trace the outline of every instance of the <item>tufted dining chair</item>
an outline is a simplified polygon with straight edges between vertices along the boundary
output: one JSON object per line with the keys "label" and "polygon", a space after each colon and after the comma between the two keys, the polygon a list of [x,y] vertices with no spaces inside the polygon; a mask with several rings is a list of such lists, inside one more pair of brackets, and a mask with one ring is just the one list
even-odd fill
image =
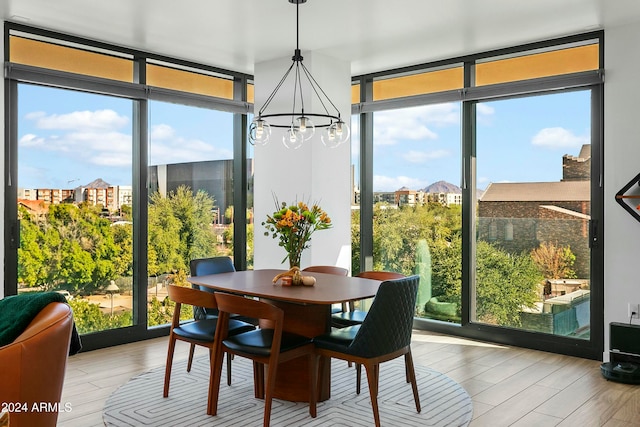
{"label": "tufted dining chair", "polygon": [[[361,324],[365,317],[367,312],[363,310],[356,309],[354,303],[350,301],[348,310],[343,310],[341,313],[332,313],[332,326],[338,328],[346,327]],[[359,273],[356,277],[372,279],[381,281],[407,277],[400,273],[388,271],[376,271],[372,270],[370,271],[366,271]]]}
{"label": "tufted dining chair", "polygon": [[370,309],[361,324],[339,329],[334,329],[329,333],[314,337],[316,352],[319,356],[341,359],[355,363],[357,367],[364,365],[366,370],[375,425],[380,426],[378,400],[379,372],[381,363],[404,356],[407,376],[407,382],[411,383],[417,412],[421,411],[419,396],[410,345],[419,280],[419,275],[387,280],[381,283]]}

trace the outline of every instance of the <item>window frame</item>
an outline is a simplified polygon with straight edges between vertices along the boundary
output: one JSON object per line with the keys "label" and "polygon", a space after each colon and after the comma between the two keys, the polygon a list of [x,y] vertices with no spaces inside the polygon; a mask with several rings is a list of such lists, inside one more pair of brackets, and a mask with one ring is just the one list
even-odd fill
{"label": "window frame", "polygon": [[[168,335],[169,326],[148,327],[146,293],[147,281],[148,187],[148,100],[167,101],[192,106],[232,112],[234,164],[234,203],[236,214],[234,225],[234,259],[238,270],[246,269],[247,148],[246,143],[247,115],[253,108],[247,100],[247,85],[253,76],[135,50],[20,24],[5,22],[4,42],[5,80],[5,122],[9,124],[5,129],[5,167],[8,178],[5,183],[5,273],[4,296],[17,295],[17,247],[14,242],[18,239],[17,207],[15,202],[17,197],[17,188],[10,183],[17,182],[17,170],[11,165],[17,165],[17,89],[19,84],[33,84],[119,97],[131,100],[133,105],[132,139],[133,143],[132,166],[133,170],[132,185],[134,191],[132,208],[134,218],[133,247],[134,267],[133,278],[135,286],[133,326],[82,335],[83,350],[90,350]],[[86,46],[89,51],[107,51],[132,57],[133,83],[43,68],[10,62],[9,39],[15,32],[32,35],[36,39],[55,40],[74,46]],[[206,74],[217,74],[229,76],[233,81],[233,100],[155,87],[146,86],[145,66],[148,61],[153,63],[164,62],[188,69],[200,69]]]}
{"label": "window frame", "polygon": [[[462,319],[460,324],[455,324],[418,318],[414,319],[414,328],[530,348],[597,360],[601,359],[604,348],[604,273],[604,255],[602,245],[596,245],[602,237],[602,228],[596,225],[604,222],[603,141],[604,31],[596,31],[471,55],[354,77],[353,83],[360,86],[360,101],[352,105],[352,114],[360,115],[360,255],[362,271],[372,268],[373,250],[373,112],[454,101],[461,102],[462,166],[461,186],[463,194]],[[475,216],[476,186],[475,119],[477,102],[520,97],[574,90],[591,90],[591,134],[592,154],[590,244],[591,250],[591,335],[589,340],[581,340],[472,322],[475,317],[475,239],[476,233]],[[494,58],[553,49],[559,46],[583,43],[597,41],[600,67],[595,70],[474,87],[474,64]],[[373,101],[372,84],[374,80],[395,75],[399,76],[452,66],[464,63],[464,88],[401,98]]]}

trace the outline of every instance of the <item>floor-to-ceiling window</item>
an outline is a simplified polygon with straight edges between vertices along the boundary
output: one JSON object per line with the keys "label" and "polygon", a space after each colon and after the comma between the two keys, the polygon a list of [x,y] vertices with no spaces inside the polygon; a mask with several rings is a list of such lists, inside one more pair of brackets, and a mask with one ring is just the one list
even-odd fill
{"label": "floor-to-ceiling window", "polygon": [[[233,194],[233,126],[231,113],[163,102],[151,101],[149,105],[149,164],[148,251],[149,299],[153,308],[160,304],[166,296],[166,284],[171,283],[184,283],[189,275],[189,262],[193,259],[217,256],[233,256],[233,225],[234,217]],[[168,313],[163,317],[150,313],[148,319],[150,326],[171,321]]]}
{"label": "floor-to-ceiling window", "polygon": [[526,346],[594,358],[600,357],[602,337],[602,248],[597,245],[602,230],[596,226],[602,219],[601,153],[602,149],[602,33],[594,33],[413,67],[357,77],[359,96],[354,101],[353,112],[360,116],[361,140],[358,146],[361,170],[360,205],[358,234],[360,267],[389,270],[421,275],[421,293],[416,311],[417,327]]}
{"label": "floor-to-ceiling window", "polygon": [[461,276],[462,191],[461,186],[460,102],[451,102],[375,112],[373,118],[373,269],[400,272],[406,275],[419,274],[421,279],[416,310],[417,317],[460,323],[460,282],[451,282],[446,279]]}
{"label": "floor-to-ceiling window", "polygon": [[81,334],[132,325],[134,287],[133,283],[132,194],[132,106],[129,100],[107,96],[20,83],[18,89],[17,170],[17,197],[13,202],[17,207],[21,241],[17,250],[18,292],[57,291],[66,295],[75,313],[83,313],[76,316],[76,326]]}
{"label": "floor-to-ceiling window", "polygon": [[[9,42],[5,60],[13,64],[7,79],[6,103],[9,114],[5,151],[8,176],[5,192],[7,212],[5,295],[19,292],[56,290],[66,295],[73,307],[75,320],[86,349],[165,334],[167,329],[155,327],[167,323],[172,309],[166,300],[166,284],[175,282],[186,286],[190,259],[218,255],[231,255],[239,268],[246,268],[248,222],[247,200],[252,194],[252,164],[246,148],[246,114],[251,90],[246,76],[212,68],[114,47],[14,24],[7,24],[5,36]],[[240,205],[242,216],[235,210]]]}

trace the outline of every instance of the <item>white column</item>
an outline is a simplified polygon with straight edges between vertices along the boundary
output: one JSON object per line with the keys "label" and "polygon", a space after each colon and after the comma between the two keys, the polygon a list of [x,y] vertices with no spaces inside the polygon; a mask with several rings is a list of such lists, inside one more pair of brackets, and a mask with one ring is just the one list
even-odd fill
{"label": "white column", "polygon": [[[295,201],[318,202],[332,219],[333,228],[314,233],[311,240],[311,246],[302,256],[301,267],[312,265],[337,265],[347,268],[351,266],[350,229],[350,175],[351,153],[349,141],[336,148],[326,148],[319,139],[323,129],[317,128],[314,137],[298,149],[287,149],[282,142],[283,130],[273,128],[270,143],[262,147],[255,147],[254,192],[255,226],[254,269],[288,267],[288,263],[280,264],[286,254],[275,239],[264,235],[265,229],[261,224],[267,216],[275,211],[274,198],[291,203]],[[303,52],[303,62],[319,84],[340,111],[342,119],[350,126],[351,108],[351,80],[349,63],[316,53]],[[260,109],[291,63],[291,57],[256,63],[254,76],[255,90],[255,114]],[[293,94],[291,75],[286,84],[282,86],[266,112],[286,112],[292,110]],[[305,112],[325,112],[318,100],[304,89]]]}

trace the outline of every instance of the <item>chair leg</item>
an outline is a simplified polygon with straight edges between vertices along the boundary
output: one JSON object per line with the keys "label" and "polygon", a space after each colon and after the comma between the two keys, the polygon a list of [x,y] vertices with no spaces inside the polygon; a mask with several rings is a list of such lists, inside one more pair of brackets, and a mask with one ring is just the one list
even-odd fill
{"label": "chair leg", "polygon": [[164,388],[163,393],[163,397],[168,397],[169,388],[172,365],[173,356],[175,348],[175,343],[176,341],[172,334],[171,336],[170,334],[168,349],[166,364],[165,373]]}
{"label": "chair leg", "polygon": [[420,413],[421,411],[421,407],[417,385],[413,361],[411,351],[409,351],[405,356],[405,365],[408,376],[409,374],[409,379],[411,383],[417,412]]}
{"label": "chair leg", "polygon": [[210,362],[210,377],[208,397],[207,414],[210,415],[217,415],[217,410],[221,377],[222,364],[222,360],[224,356],[224,351],[221,349],[214,348]]}
{"label": "chair leg", "polygon": [[267,372],[266,389],[264,401],[264,416],[263,427],[269,427],[270,423],[270,417],[274,390],[277,370],[277,360],[274,362],[272,359],[267,368]]}
{"label": "chair leg", "polygon": [[227,354],[226,362],[227,372],[227,385],[230,386],[231,386],[231,365],[232,355],[228,353]]}
{"label": "chair leg", "polygon": [[254,386],[254,397],[258,399],[264,399],[265,388],[264,367],[265,365],[254,361],[253,364]]}
{"label": "chair leg", "polygon": [[379,415],[378,398],[379,368],[379,364],[370,364],[366,363],[365,367],[367,374],[370,396],[371,402],[374,418],[375,426],[380,427],[380,419]]}
{"label": "chair leg", "polygon": [[358,394],[359,396],[361,389],[361,365],[362,364],[356,363],[356,394]]}
{"label": "chair leg", "polygon": [[407,355],[405,355],[405,371],[406,383],[410,383],[411,379],[410,373],[409,366],[407,362]]}
{"label": "chair leg", "polygon": [[187,368],[187,372],[190,372],[192,365],[194,354],[195,348],[195,344],[191,343],[190,346],[189,356],[188,361]]}

